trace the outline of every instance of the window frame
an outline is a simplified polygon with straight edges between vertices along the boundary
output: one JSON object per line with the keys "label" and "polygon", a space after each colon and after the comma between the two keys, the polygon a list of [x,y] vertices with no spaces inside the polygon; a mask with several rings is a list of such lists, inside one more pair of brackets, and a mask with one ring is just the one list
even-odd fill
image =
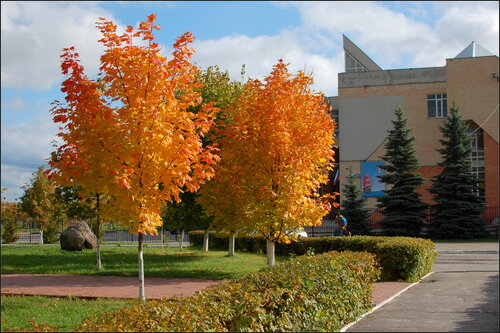
{"label": "window frame", "polygon": [[447,97],[447,93],[435,93],[431,94],[427,94],[427,112],[428,118],[445,118],[448,116]]}

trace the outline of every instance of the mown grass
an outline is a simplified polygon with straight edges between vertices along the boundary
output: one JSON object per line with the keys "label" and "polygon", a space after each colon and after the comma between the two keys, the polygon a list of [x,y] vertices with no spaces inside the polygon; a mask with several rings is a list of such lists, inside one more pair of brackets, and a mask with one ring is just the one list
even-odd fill
{"label": "mown grass", "polygon": [[[77,252],[64,251],[55,245],[45,245],[41,246],[2,246],[1,265],[2,274],[10,273],[25,274],[66,274],[89,275],[128,276],[138,276],[137,247],[115,246],[102,246],[101,251],[101,260],[103,267],[100,271],[96,270],[96,250],[88,250]],[[238,252],[232,257],[228,257],[226,251],[211,251],[204,253],[196,248],[186,248],[180,253],[177,248],[144,247],[144,261],[145,277],[180,278],[227,279],[237,278],[258,270],[266,266],[266,255]],[[277,257],[277,261],[285,259]]]}
{"label": "mown grass", "polygon": [[71,297],[65,298],[57,297],[35,296],[1,296],[1,331],[30,331],[34,327],[28,322],[33,321],[40,324],[45,322],[50,326],[55,327],[59,327],[59,331],[66,332],[71,332],[75,326],[81,323],[84,319],[89,318],[93,315],[98,313],[107,312],[130,305],[136,304],[139,300],[113,299],[106,299],[102,298],[94,299],[83,299]]}

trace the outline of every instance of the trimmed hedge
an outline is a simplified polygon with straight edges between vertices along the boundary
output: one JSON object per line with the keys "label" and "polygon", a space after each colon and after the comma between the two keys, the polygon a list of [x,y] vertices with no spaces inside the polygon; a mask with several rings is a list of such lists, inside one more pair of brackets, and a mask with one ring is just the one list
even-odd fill
{"label": "trimmed hedge", "polygon": [[[431,240],[419,238],[403,237],[368,236],[354,236],[350,237],[333,236],[313,237],[301,238],[288,244],[278,242],[275,247],[275,254],[280,256],[301,255],[311,252],[320,253],[331,251],[345,251],[368,252],[374,254],[382,269],[381,280],[386,281],[398,281],[415,282],[432,271],[432,266],[437,257],[434,244]],[[266,253],[266,243],[264,238],[256,236],[237,238],[235,246],[237,250],[261,253]],[[228,238],[211,232],[209,240],[209,248],[222,249],[227,249],[228,243]],[[196,246],[201,246],[203,231],[191,231],[189,235],[190,242]]]}
{"label": "trimmed hedge", "polygon": [[75,330],[80,331],[164,331],[188,331],[192,332],[215,331],[302,331],[338,331],[347,324],[353,321],[372,307],[372,287],[380,272],[372,254],[359,252],[330,252],[319,255],[296,257],[238,280],[232,280],[196,293],[192,297],[154,300],[135,306],[104,314],[85,321]]}

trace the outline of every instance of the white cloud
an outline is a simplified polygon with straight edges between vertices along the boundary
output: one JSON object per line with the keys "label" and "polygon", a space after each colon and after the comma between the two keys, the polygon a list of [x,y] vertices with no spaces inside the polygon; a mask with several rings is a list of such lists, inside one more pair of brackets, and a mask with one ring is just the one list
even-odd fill
{"label": "white cloud", "polygon": [[25,102],[24,99],[18,96],[13,96],[15,97],[12,97],[7,105],[7,109],[13,111],[24,111],[28,110],[28,106]]}
{"label": "white cloud", "polygon": [[47,116],[38,117],[17,125],[7,126],[2,123],[1,130],[1,161],[2,167],[1,181],[2,187],[7,187],[11,189],[8,194],[8,198],[16,198],[21,192],[20,187],[24,185],[28,180],[30,176],[39,166],[46,165],[46,159],[50,156],[50,152],[54,150],[52,143],[56,139],[57,125],[53,123],[47,113]]}
{"label": "white cloud", "polygon": [[54,124],[48,115],[35,118],[17,125],[7,126],[2,123],[1,130],[1,144],[2,148],[1,155],[2,164],[15,165],[19,165],[25,167],[35,168],[45,163],[45,159],[49,157],[52,150],[54,150],[51,142],[57,139],[55,136],[58,130],[58,126]]}
{"label": "white cloud", "polygon": [[2,162],[1,167],[1,188],[8,188],[8,191],[3,194],[8,202],[13,202],[17,199],[22,196],[24,192],[21,187],[28,183],[34,171],[32,168],[27,168],[19,166],[3,164]]}
{"label": "white cloud", "polygon": [[29,88],[37,90],[47,90],[60,81],[62,77],[60,73],[60,56],[63,48],[75,46],[81,57],[83,66],[92,74],[96,73],[102,48],[97,41],[101,36],[95,27],[95,23],[101,15],[109,19],[113,19],[112,14],[99,7],[96,3],[90,2],[20,2],[1,1],[1,64],[2,88]]}
{"label": "white cloud", "polygon": [[[358,2],[354,1],[332,2],[291,2],[290,6],[296,6],[301,15],[303,26],[319,34],[325,34],[335,39],[340,39],[342,34],[346,35],[384,69],[438,66],[444,66],[446,58],[452,58],[468,45],[474,39],[492,52],[498,54],[498,2],[430,2],[423,6],[416,6],[410,2],[408,11],[413,17],[395,11],[385,7],[381,3],[373,2]],[[437,23],[432,24],[415,20],[426,16],[438,17]],[[418,16],[413,12],[418,9]]]}
{"label": "white cloud", "polygon": [[337,74],[339,70],[337,58],[314,54],[309,52],[301,36],[294,31],[286,30],[275,36],[259,36],[254,38],[243,35],[233,35],[215,40],[198,40],[194,42],[193,46],[197,52],[193,58],[197,65],[204,68],[211,65],[220,65],[222,69],[227,69],[234,80],[240,80],[242,65],[245,65],[246,77],[261,79],[269,75],[274,65],[281,59],[290,64],[288,69],[293,73],[302,70],[308,73],[312,72],[315,80],[314,89],[329,95],[337,91]]}

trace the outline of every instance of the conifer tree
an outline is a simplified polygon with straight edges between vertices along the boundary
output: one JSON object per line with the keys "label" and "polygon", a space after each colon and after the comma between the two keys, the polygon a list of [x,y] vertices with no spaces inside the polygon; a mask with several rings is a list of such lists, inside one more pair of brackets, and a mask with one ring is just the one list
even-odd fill
{"label": "conifer tree", "polygon": [[407,119],[403,117],[403,111],[399,106],[395,111],[396,119],[392,121],[394,127],[389,132],[385,146],[386,152],[382,159],[386,164],[380,167],[387,172],[383,175],[379,179],[388,186],[384,196],[378,198],[379,203],[378,207],[382,208],[384,217],[380,222],[384,234],[391,236],[408,236],[412,237],[419,236],[426,213],[427,206],[421,201],[420,196],[416,191],[417,187],[422,185],[424,181],[420,174],[415,172],[419,166],[413,143],[415,139],[409,135],[411,129],[407,129]]}
{"label": "conifer tree", "polygon": [[343,192],[345,200],[343,200],[340,212],[348,221],[348,230],[354,235],[365,235],[369,233],[368,223],[369,211],[365,207],[367,199],[360,196],[360,191],[357,187],[354,181],[354,176],[350,168],[347,177],[347,184],[344,185]]}
{"label": "conifer tree", "polygon": [[484,220],[480,216],[484,209],[484,203],[479,194],[478,179],[472,174],[471,159],[471,146],[466,123],[461,118],[458,107],[453,103],[448,118],[440,128],[444,138],[439,140],[443,147],[437,150],[442,156],[442,160],[438,165],[445,167],[441,173],[432,180],[433,184],[429,190],[434,196],[433,200],[437,203],[432,207],[434,213],[431,222],[431,236],[435,238],[473,238],[486,236]]}

